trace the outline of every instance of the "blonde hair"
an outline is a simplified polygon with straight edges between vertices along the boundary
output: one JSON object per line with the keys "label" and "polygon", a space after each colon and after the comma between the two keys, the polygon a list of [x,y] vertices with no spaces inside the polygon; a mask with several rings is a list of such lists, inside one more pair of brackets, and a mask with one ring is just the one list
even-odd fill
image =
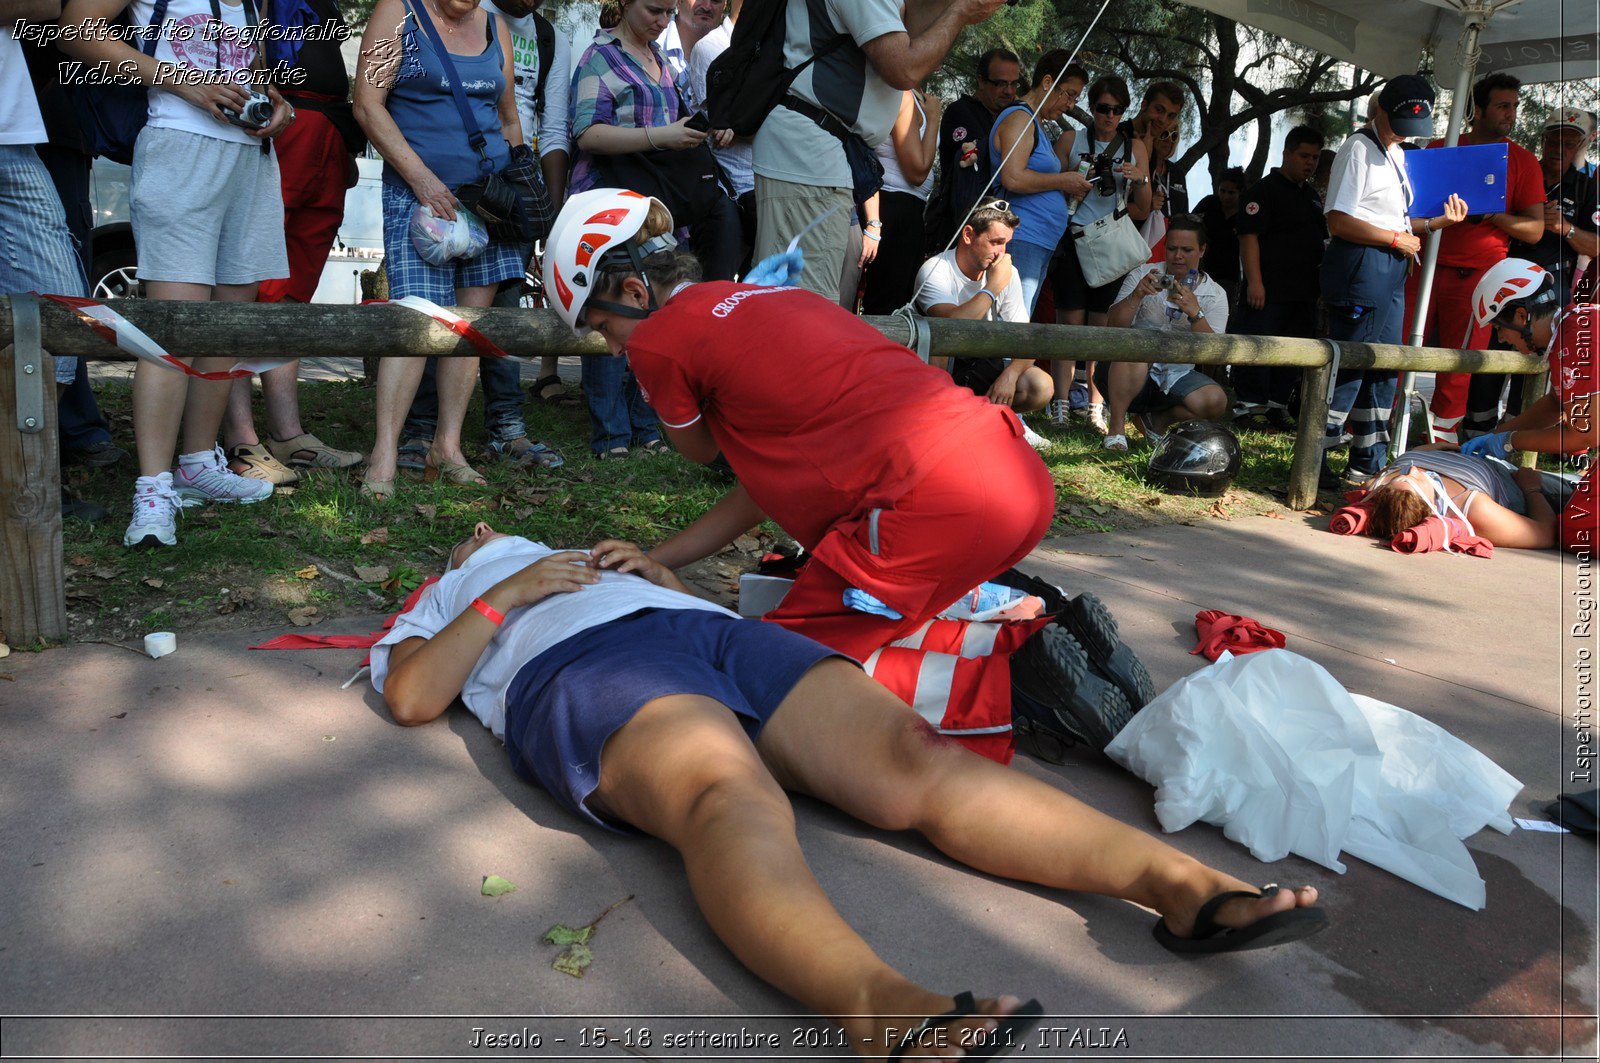
{"label": "blonde hair", "polygon": [[[675,247],[666,247],[643,258],[643,272],[658,302],[663,303],[679,285],[702,280],[702,268],[694,253]],[[607,299],[615,297],[627,277],[639,275],[629,258],[621,254],[613,254],[597,269],[594,281],[594,294]],[[652,199],[644,223],[628,243],[637,247],[652,239],[672,233],[676,227],[672,214],[660,200]]]}

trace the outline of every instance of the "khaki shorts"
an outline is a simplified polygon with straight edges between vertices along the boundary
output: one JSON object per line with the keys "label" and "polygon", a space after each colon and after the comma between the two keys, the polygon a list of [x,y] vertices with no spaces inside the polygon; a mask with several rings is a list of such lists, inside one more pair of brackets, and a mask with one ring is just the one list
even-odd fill
{"label": "khaki shorts", "polygon": [[842,272],[847,252],[852,209],[851,194],[847,189],[797,184],[756,174],[755,181],[757,204],[757,230],[755,262],[785,250],[791,240],[813,221],[833,208],[839,208],[805,236],[800,245],[806,262],[799,286],[834,301],[839,298]]}

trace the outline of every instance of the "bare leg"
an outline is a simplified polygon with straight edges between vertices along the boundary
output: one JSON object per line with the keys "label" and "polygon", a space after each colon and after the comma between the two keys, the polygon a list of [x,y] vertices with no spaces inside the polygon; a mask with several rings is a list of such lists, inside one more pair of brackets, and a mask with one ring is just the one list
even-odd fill
{"label": "bare leg", "polygon": [[266,424],[270,435],[280,442],[304,434],[298,399],[298,371],[301,360],[295,359],[260,375],[266,414]]}
{"label": "bare leg", "polygon": [[[184,412],[182,440],[183,454],[212,450],[217,444],[223,417],[234,382],[227,380],[211,381],[191,379]],[[212,301],[252,302],[256,300],[258,284],[242,285],[216,285]],[[197,358],[194,364],[197,369],[208,371],[228,370],[237,359],[230,357]]]}
{"label": "bare leg", "polygon": [[[195,380],[185,375],[141,360],[135,367],[133,393],[133,415],[140,476],[154,476],[172,469],[187,397]],[[150,280],[146,285],[149,298],[173,301],[210,301],[213,289],[206,285]]]}
{"label": "bare leg", "polygon": [[[1050,372],[1054,386],[1054,395],[1064,400],[1068,398],[1073,384],[1077,365],[1076,361],[1059,360],[1051,363]],[[1079,326],[1085,324],[1086,310],[1058,310],[1057,317],[1058,324],[1074,325]]]}
{"label": "bare leg", "polygon": [[1050,374],[1036,365],[1026,369],[1020,378],[1011,405],[1018,414],[1034,412],[1045,408],[1057,393]]}
{"label": "bare leg", "polygon": [[231,382],[222,430],[224,449],[230,451],[233,447],[241,445],[257,445],[260,441],[253,424],[253,402],[252,381],[246,377]]}
{"label": "bare leg", "polygon": [[[461,436],[465,416],[478,376],[478,358],[454,357],[438,359],[437,364],[437,385],[439,400],[439,418],[429,457],[430,462],[435,465],[453,464],[464,465],[468,464],[462,449]],[[496,285],[457,289],[458,305],[466,307],[487,307],[492,304]]]}
{"label": "bare leg", "polygon": [[[1085,366],[1088,371],[1088,386],[1090,404],[1103,403],[1107,400],[1100,392],[1094,376],[1094,362],[1086,362]],[[1107,314],[1103,312],[1088,312],[1086,316],[1086,324],[1096,327],[1104,327],[1107,323]]]}
{"label": "bare leg", "polygon": [[1108,435],[1126,435],[1127,408],[1142,389],[1149,373],[1149,364],[1141,363],[1115,362],[1110,365],[1108,374],[1107,409]]}
{"label": "bare leg", "polygon": [[[698,904],[714,932],[752,972],[820,1014],[831,1016],[933,1014],[949,1010],[952,998],[915,985],[886,964],[839,915],[816,882],[798,846],[792,807],[728,708],[700,696],[680,695],[653,700],[605,744],[600,786],[590,804],[663,839],[680,851]],[[865,1054],[885,1055],[883,1027],[908,1025],[903,1019],[851,1019],[842,1022],[854,1045]],[[995,1014],[1001,1002],[987,1001],[983,1010]],[[976,1018],[960,1027],[982,1026]]]}
{"label": "bare leg", "polygon": [[[375,482],[395,479],[399,435],[408,410],[421,379],[426,364],[422,358],[386,357],[380,358],[376,386],[376,431],[373,448],[369,457],[367,479]],[[441,359],[441,372],[444,364],[457,359]]]}
{"label": "bare leg", "polygon": [[[1227,890],[1254,890],[1247,883],[1208,867],[1155,838],[1101,814],[1054,787],[976,755],[936,732],[889,692],[849,663],[830,659],[813,668],[789,696],[763,732],[757,745],[777,780],[787,788],[815,796],[868,823],[889,830],[917,829],[945,854],[987,873],[1062,889],[1103,894],[1128,900],[1160,912],[1175,935],[1186,936],[1202,903]],[[1315,903],[1317,891],[1306,887],[1256,900],[1237,899],[1222,906],[1216,919],[1224,926],[1243,926],[1273,912]]]}

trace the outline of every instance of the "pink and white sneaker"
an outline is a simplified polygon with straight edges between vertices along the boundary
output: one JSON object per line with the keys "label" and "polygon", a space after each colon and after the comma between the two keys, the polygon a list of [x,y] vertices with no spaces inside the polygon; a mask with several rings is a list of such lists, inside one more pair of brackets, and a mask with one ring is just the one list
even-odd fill
{"label": "pink and white sneaker", "polygon": [[274,486],[269,482],[239,475],[229,469],[222,449],[217,446],[206,463],[197,467],[186,467],[181,464],[172,479],[180,505],[186,507],[200,505],[209,502],[254,503],[268,498],[273,494]]}
{"label": "pink and white sneaker", "polygon": [[177,511],[181,504],[173,487],[172,473],[164,472],[156,476],[140,476],[136,482],[132,519],[124,535],[124,547],[145,548],[176,545],[176,529]]}

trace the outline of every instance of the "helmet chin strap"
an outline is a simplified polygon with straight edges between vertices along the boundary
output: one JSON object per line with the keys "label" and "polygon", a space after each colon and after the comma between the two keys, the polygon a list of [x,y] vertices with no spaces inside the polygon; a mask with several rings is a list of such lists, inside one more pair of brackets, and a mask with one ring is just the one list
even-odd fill
{"label": "helmet chin strap", "polygon": [[622,248],[628,256],[636,274],[644,285],[647,296],[647,306],[643,308],[610,300],[604,300],[591,297],[586,303],[586,307],[592,307],[635,320],[643,320],[659,309],[654,290],[644,266],[644,260],[655,253],[677,247],[677,240],[668,232],[634,245],[631,241]]}

